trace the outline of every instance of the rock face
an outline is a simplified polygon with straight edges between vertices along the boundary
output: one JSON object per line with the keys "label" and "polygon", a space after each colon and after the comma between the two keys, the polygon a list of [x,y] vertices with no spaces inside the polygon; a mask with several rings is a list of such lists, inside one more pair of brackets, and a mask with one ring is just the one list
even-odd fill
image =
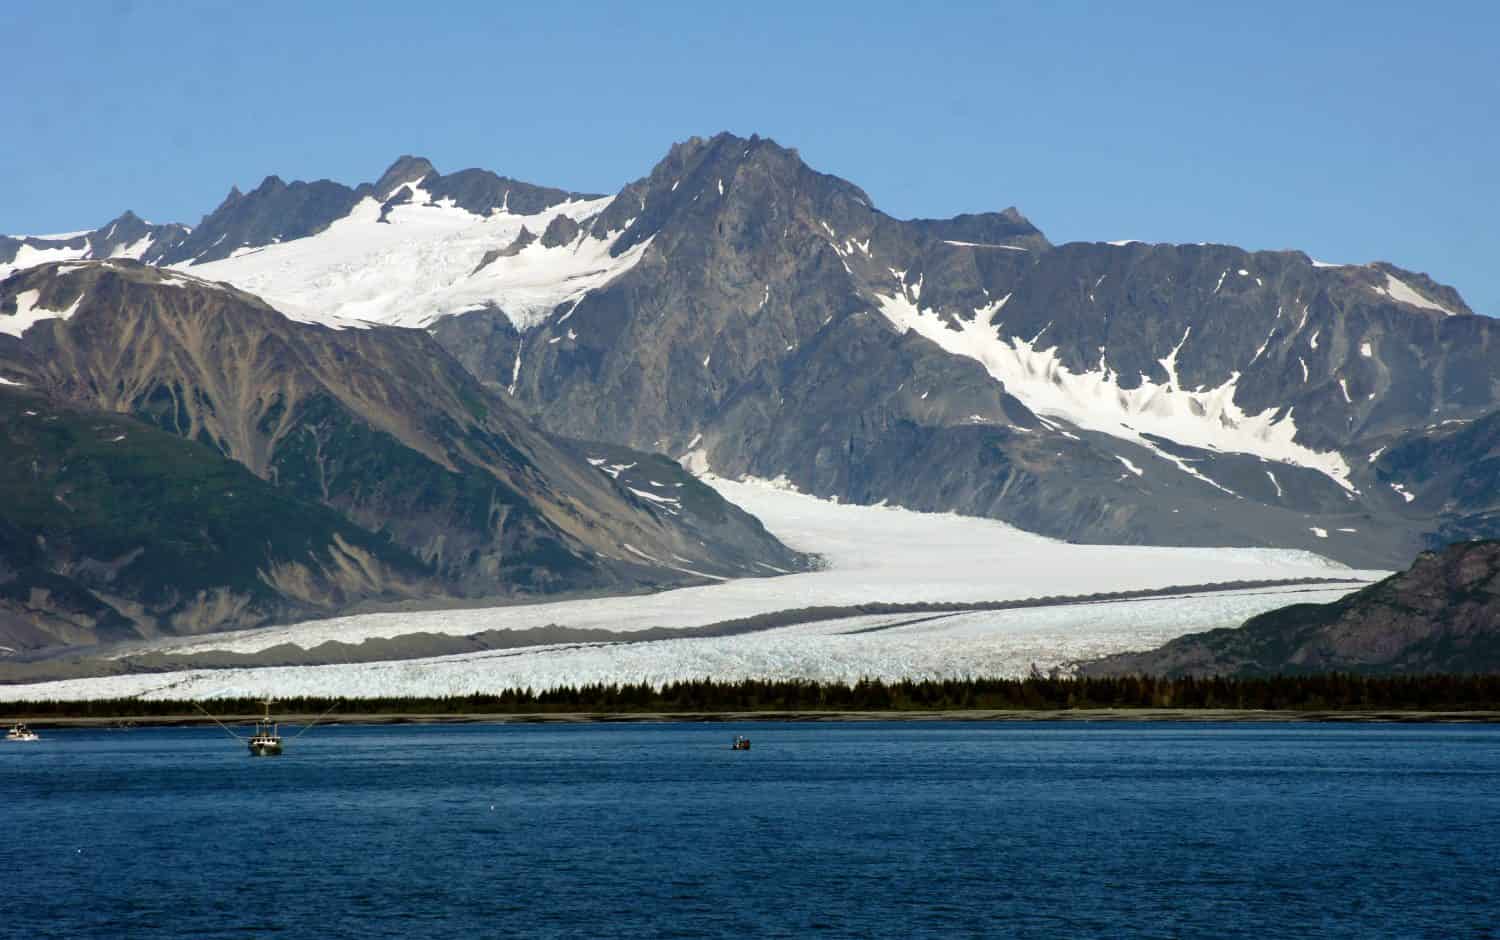
{"label": "rock face", "polygon": [[1016,209],[939,220],[890,218],[856,185],[809,168],[795,151],[763,138],[722,135],[678,143],[648,175],[605,199],[527,184],[475,169],[443,176],[421,157],[401,157],[375,184],[285,183],[273,176],[250,194],[235,192],[188,235],[161,238],[142,257],[250,290],[308,323],[376,322],[421,327],[492,391],[557,434],[671,455],[729,476],[779,477],[819,497],[993,516],[1044,534],[1085,542],[1302,547],[1363,567],[1391,567],[1452,539],[1500,534],[1494,450],[1500,419],[1500,326],[1470,310],[1454,289],[1389,264],[1327,265],[1296,251],[1250,252],[1222,244],[1052,243]]}
{"label": "rock face", "polygon": [[[0,284],[0,388],[37,396],[70,414],[127,415],[234,463],[289,505],[326,506],[330,529],[312,540],[325,555],[335,533],[351,546],[381,545],[407,582],[371,570],[369,588],[330,590],[298,570],[253,551],[237,556],[247,567],[237,573],[270,585],[289,604],[201,613],[193,629],[218,629],[287,616],[291,607],[329,612],[367,598],[425,596],[487,597],[583,589],[623,590],[801,567],[806,561],[771,538],[756,520],[706,493],[690,501],[658,499],[649,485],[633,491],[565,443],[542,432],[479,383],[422,331],[391,328],[337,330],[291,322],[257,298],[227,286],[131,262],[50,264],[20,272]],[[177,609],[135,617],[98,595],[144,632],[177,629]],[[58,527],[44,520],[16,527],[45,541]],[[125,549],[98,556],[86,538],[80,551],[99,564],[129,554]],[[167,510],[168,520],[197,511],[189,499]],[[28,565],[63,566],[32,553]],[[13,458],[24,463],[29,448],[19,445]],[[616,464],[651,459],[614,455]]]}
{"label": "rock face", "polygon": [[1185,636],[1151,652],[1120,655],[1084,665],[1082,672],[1093,675],[1143,674],[1173,676],[1254,675],[1336,672],[1395,674],[1452,673],[1487,673],[1500,671],[1500,541],[1458,542],[1439,552],[1423,552],[1407,570],[1327,605],[1293,605],[1254,617],[1239,628]]}
{"label": "rock face", "polygon": [[1496,324],[1471,312],[1453,290],[1389,265],[1329,267],[1296,252],[1250,252],[1218,245],[1052,244],[1016,210],[944,220],[895,220],[877,211],[859,188],[807,168],[795,153],[766,140],[722,136],[679,144],[649,177],[626,187],[590,227],[595,236],[623,229],[612,251],[650,243],[641,261],[605,286],[520,331],[497,309],[443,319],[432,332],[470,368],[560,432],[681,454],[728,475],[780,476],[819,496],[997,517],[1046,534],[1087,541],[1298,546],[1364,565],[1391,565],[1452,531],[1486,531],[1494,507],[1485,492],[1453,505],[1448,484],[1378,452],[1430,437],[1444,422],[1480,419],[1500,406]]}

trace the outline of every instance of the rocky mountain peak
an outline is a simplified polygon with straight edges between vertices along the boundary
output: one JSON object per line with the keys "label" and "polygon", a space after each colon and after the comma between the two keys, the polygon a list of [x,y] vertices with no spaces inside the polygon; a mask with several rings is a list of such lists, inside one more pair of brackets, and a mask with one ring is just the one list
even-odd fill
{"label": "rocky mountain peak", "polygon": [[689,227],[718,226],[717,218],[735,230],[747,225],[764,235],[796,216],[816,216],[842,220],[860,216],[862,225],[874,210],[869,196],[858,187],[842,179],[813,170],[804,163],[797,151],[755,135],[745,138],[724,131],[710,138],[693,137],[673,145],[647,176],[625,187],[608,209],[597,218],[590,231],[597,237],[628,229],[613,249],[618,255],[660,232],[670,219],[677,229],[687,219]]}
{"label": "rocky mountain peak", "polygon": [[432,163],[427,158],[410,155],[402,155],[383,173],[375,185],[375,196],[382,200],[387,199],[401,184],[417,182],[437,172]]}
{"label": "rocky mountain peak", "polygon": [[[1414,272],[1384,261],[1375,261],[1368,267],[1391,277],[1413,289],[1424,300],[1455,314],[1474,315],[1474,311],[1470,308],[1456,289],[1448,285],[1442,284],[1423,272]],[[1393,284],[1380,285],[1388,292],[1392,292]],[[1400,287],[1394,287],[1395,294],[1400,294]]]}
{"label": "rocky mountain peak", "polygon": [[1016,206],[1010,206],[1000,212],[1000,216],[1016,224],[1028,226],[1035,228],[1028,218],[1023,215]]}

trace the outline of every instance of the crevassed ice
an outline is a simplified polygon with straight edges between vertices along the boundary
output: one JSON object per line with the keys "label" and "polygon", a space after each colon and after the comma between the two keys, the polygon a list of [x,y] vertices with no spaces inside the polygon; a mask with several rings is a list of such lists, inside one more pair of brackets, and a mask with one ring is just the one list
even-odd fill
{"label": "crevassed ice", "polygon": [[[1013,395],[1038,414],[1064,419],[1076,426],[1132,441],[1171,459],[1143,437],[1147,433],[1190,446],[1225,452],[1242,453],[1321,471],[1347,491],[1353,492],[1348,463],[1338,453],[1317,451],[1295,442],[1296,428],[1290,410],[1278,420],[1276,408],[1248,415],[1233,402],[1240,373],[1236,370],[1217,388],[1198,390],[1180,388],[1176,372],[1176,357],[1190,337],[1190,329],[1169,355],[1160,361],[1169,378],[1161,385],[1146,377],[1136,389],[1123,389],[1101,355],[1101,368],[1076,374],[1063,365],[1054,346],[1042,348],[1040,334],[1032,340],[999,335],[998,317],[1010,295],[976,310],[972,317],[949,323],[936,310],[924,309],[904,295],[878,296],[880,312],[898,329],[914,331],[951,353],[975,359]],[[1173,461],[1187,472],[1195,472],[1179,461]]]}
{"label": "crevassed ice", "polygon": [[1025,610],[975,612],[935,618],[913,618],[912,614],[870,615],[794,626],[745,635],[617,644],[563,644],[402,661],[307,667],[280,667],[124,675],[32,685],[0,686],[0,701],[51,698],[69,700],[133,696],[145,698],[189,698],[405,695],[457,695],[526,687],[538,690],[589,683],[643,682],[655,685],[710,676],[722,681],[781,679],[854,682],[869,677],[890,681],[1027,675],[1034,664],[1042,669],[1118,652],[1151,648],[1183,634],[1238,625],[1250,616],[1293,602],[1328,603],[1348,593],[1349,586],[1326,589],[1295,588]]}

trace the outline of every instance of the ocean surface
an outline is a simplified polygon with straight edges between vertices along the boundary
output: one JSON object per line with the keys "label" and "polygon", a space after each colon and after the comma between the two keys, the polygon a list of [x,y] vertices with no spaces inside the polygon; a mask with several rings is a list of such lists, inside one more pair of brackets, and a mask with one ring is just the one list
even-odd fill
{"label": "ocean surface", "polygon": [[[1500,727],[1209,724],[839,723],[316,727],[278,758],[254,759],[219,729],[53,730],[32,745],[0,743],[0,937],[11,938],[746,937],[1490,937],[1500,932]],[[734,733],[750,735],[753,751],[729,750]]]}

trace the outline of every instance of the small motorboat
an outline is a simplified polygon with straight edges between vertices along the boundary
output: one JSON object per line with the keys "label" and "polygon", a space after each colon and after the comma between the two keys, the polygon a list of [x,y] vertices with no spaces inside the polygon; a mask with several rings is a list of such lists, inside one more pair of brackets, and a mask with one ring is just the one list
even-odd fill
{"label": "small motorboat", "polygon": [[17,722],[8,731],[6,735],[6,741],[25,742],[32,742],[40,740],[38,735],[23,723]]}
{"label": "small motorboat", "polygon": [[737,735],[732,742],[731,749],[739,751],[747,751],[751,749],[751,743],[749,738],[742,735]]}

